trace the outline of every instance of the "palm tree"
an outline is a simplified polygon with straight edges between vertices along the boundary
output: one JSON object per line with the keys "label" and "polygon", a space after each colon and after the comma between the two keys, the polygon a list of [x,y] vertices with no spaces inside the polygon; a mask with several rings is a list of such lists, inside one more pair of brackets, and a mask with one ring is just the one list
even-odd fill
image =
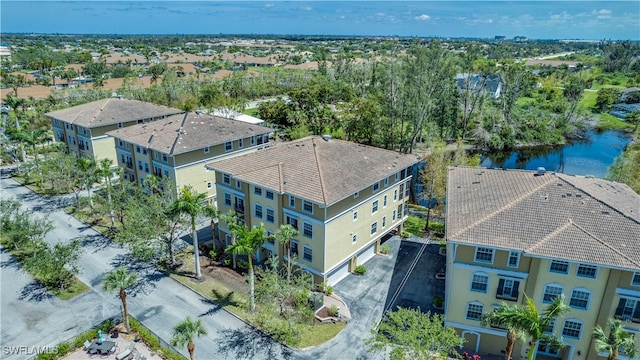
{"label": "palm tree", "polygon": [[82,174],[84,185],[87,191],[88,199],[89,197],[90,208],[93,209],[94,205],[92,196],[91,191],[92,184],[96,181],[96,177],[97,167],[95,160],[87,158],[81,157],[77,159],[78,168]]}
{"label": "palm tree", "polygon": [[533,360],[536,347],[540,344],[551,346],[553,348],[562,348],[564,345],[558,337],[552,334],[545,333],[545,331],[552,322],[559,316],[571,309],[564,302],[564,296],[556,297],[551,304],[540,313],[532,299],[525,294],[525,304],[512,306],[502,303],[499,307],[484,315],[483,320],[484,324],[491,323],[507,328],[507,349],[506,360],[510,357],[509,351],[512,352],[515,341],[519,334],[524,335],[531,338],[529,351],[528,360]]}
{"label": "palm tree", "polygon": [[283,224],[279,228],[274,235],[275,239],[280,243],[284,245],[287,250],[287,280],[290,281],[291,273],[291,253],[290,244],[291,240],[299,235],[299,231],[289,224]]}
{"label": "palm tree", "polygon": [[212,206],[205,203],[206,193],[197,193],[189,187],[184,187],[178,197],[171,206],[170,211],[175,214],[184,214],[190,217],[195,260],[195,274],[197,278],[201,278],[201,273],[199,257],[198,241],[196,227],[196,218],[201,215],[209,215],[218,211]]}
{"label": "palm tree", "polygon": [[255,226],[249,231],[246,226],[239,227],[237,231],[237,238],[236,243],[227,247],[226,251],[230,252],[235,255],[247,255],[248,259],[249,284],[250,309],[252,312],[255,308],[254,283],[253,258],[253,254],[263,245],[266,240],[264,225],[262,223],[258,226]]}
{"label": "palm tree", "polygon": [[632,359],[636,358],[640,355],[639,350],[635,347],[633,334],[625,331],[620,320],[609,319],[608,323],[609,331],[609,335],[607,336],[602,328],[598,324],[594,329],[592,334],[596,351],[601,352],[607,352],[607,360],[615,360],[620,353]]}
{"label": "palm tree", "polygon": [[113,292],[115,290],[119,290],[119,296],[122,302],[123,307],[124,321],[127,332],[128,334],[130,331],[130,327],[128,319],[128,312],[126,298],[126,289],[131,287],[137,282],[137,274],[128,272],[125,267],[120,267],[105,275],[104,280],[104,289],[109,292]]}
{"label": "palm tree", "polygon": [[[238,230],[241,226],[238,220],[238,216],[234,210],[230,210],[221,216],[222,220],[226,223],[230,233],[231,237],[231,245],[234,245],[236,243],[237,233]],[[235,254],[232,254],[232,266],[235,271],[236,268],[236,258]]]}
{"label": "palm tree", "polygon": [[171,346],[184,346],[186,343],[190,356],[190,360],[195,360],[194,352],[195,350],[194,338],[207,335],[207,331],[203,324],[201,319],[194,320],[188,317],[173,327],[173,336],[171,340]]}
{"label": "palm tree", "polygon": [[97,172],[97,175],[103,177],[105,183],[107,194],[108,203],[110,215],[111,227],[112,229],[115,228],[115,219],[114,210],[111,192],[111,178],[114,171],[111,167],[113,160],[105,158],[100,160]]}

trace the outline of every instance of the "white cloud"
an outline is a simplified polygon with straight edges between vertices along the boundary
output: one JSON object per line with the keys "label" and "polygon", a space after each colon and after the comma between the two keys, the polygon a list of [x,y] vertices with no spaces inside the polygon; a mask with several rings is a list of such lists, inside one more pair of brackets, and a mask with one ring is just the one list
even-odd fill
{"label": "white cloud", "polygon": [[379,13],[375,13],[374,15],[379,17],[383,17],[387,15],[386,14],[381,12],[377,12]]}
{"label": "white cloud", "polygon": [[264,7],[269,8],[276,6],[272,3],[267,3],[269,4],[265,4]]}
{"label": "white cloud", "polygon": [[430,20],[432,18],[428,15],[424,14],[418,16],[417,17],[416,15],[415,20],[426,21]]}
{"label": "white cloud", "polygon": [[300,8],[303,10],[308,11],[310,11],[314,9],[310,6],[304,6]]}

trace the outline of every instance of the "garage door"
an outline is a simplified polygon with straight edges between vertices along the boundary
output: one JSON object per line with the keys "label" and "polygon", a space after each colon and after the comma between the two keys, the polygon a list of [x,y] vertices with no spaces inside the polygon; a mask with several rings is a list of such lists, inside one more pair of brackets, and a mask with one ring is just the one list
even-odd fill
{"label": "garage door", "polygon": [[375,253],[375,243],[372,243],[372,244],[358,254],[357,259],[357,264],[359,265],[363,264],[373,257],[374,257]]}
{"label": "garage door", "polygon": [[349,262],[347,261],[342,265],[332,271],[332,273],[328,276],[327,280],[327,284],[333,286],[346,277],[349,273]]}

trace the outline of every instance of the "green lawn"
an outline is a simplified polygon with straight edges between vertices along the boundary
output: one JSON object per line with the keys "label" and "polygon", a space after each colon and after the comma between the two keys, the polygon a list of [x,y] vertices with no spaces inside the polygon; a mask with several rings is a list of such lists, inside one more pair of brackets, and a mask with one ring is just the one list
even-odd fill
{"label": "green lawn", "polygon": [[243,112],[244,114],[252,116],[257,116],[258,112],[258,108],[253,108],[249,109],[245,109]]}
{"label": "green lawn", "polygon": [[599,121],[596,128],[603,130],[623,130],[632,131],[634,126],[634,125],[626,121],[612,115],[604,113],[600,115]]}

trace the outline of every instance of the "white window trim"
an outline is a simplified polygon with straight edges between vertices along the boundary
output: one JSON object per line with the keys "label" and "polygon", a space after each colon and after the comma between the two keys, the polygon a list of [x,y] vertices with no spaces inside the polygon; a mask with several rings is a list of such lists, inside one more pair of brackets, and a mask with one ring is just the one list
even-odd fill
{"label": "white window trim", "polygon": [[[489,288],[490,279],[489,275],[485,272],[475,272],[471,274],[471,279],[469,287],[469,291],[474,292],[483,293],[487,293]],[[483,291],[473,289],[473,285],[474,281],[473,280],[475,275],[480,276],[482,276],[486,277],[486,289]]]}
{"label": "white window trim", "polygon": [[[561,336],[570,339],[582,340],[581,339],[584,333],[585,327],[584,322],[577,318],[570,318],[565,320],[564,320],[561,332],[560,333]],[[564,335],[564,330],[566,326],[567,322],[571,322],[578,323],[581,325],[580,329],[580,333],[578,337],[575,337]]]}
{"label": "white window trim", "polygon": [[[576,265],[576,276],[581,278],[592,279],[597,279],[599,272],[600,267],[595,265],[580,263]],[[581,275],[578,273],[580,268],[580,266],[586,266],[593,267],[595,268],[595,272],[593,277],[582,275]],[[639,287],[640,285],[640,284],[638,285]],[[632,280],[633,282],[633,277]]]}
{"label": "white window trim", "polygon": [[355,192],[353,195],[354,200],[355,199],[359,197],[359,192]]}
{"label": "white window trim", "polygon": [[[302,220],[301,232],[302,236],[307,238],[312,239],[314,230],[313,229],[313,224],[309,222],[303,221]],[[306,234],[305,233],[305,225],[307,225],[311,226],[311,236],[309,236]]]}
{"label": "white window trim", "polygon": [[358,212],[356,209],[354,212],[353,210],[353,215],[352,217],[354,222],[358,220]]}
{"label": "white window trim", "polygon": [[[484,304],[478,301],[467,302],[465,309],[465,319],[469,321],[481,321],[482,316],[484,313]],[[480,318],[476,319],[472,318],[468,318],[469,306],[472,305],[479,305],[482,309],[480,316]]]}
{"label": "white window trim", "polygon": [[[224,146],[225,148],[225,152],[228,152],[233,151],[233,142],[229,141],[231,142],[225,142]],[[231,146],[226,146],[229,145]]]}
{"label": "white window trim", "polygon": [[[548,272],[551,273],[555,274],[568,275],[570,271],[571,265],[571,263],[567,261],[563,260],[550,260]],[[561,272],[553,270],[551,268],[554,262],[559,263],[557,262],[567,263],[567,271],[565,272]]]}
{"label": "white window trim", "polygon": [[204,153],[207,154],[210,152],[210,148],[211,147],[207,146],[205,147],[204,148]]}
{"label": "white window trim", "polygon": [[552,302],[550,301],[545,301],[544,299],[546,292],[547,287],[550,286],[560,288],[562,290],[559,296],[566,294],[566,290],[565,287],[558,283],[555,282],[544,284],[542,297],[541,299],[541,303],[546,304],[548,304]]}
{"label": "white window trim", "polygon": [[[379,199],[375,199],[371,204],[372,209],[371,213],[372,215],[376,214],[379,210]],[[374,203],[375,205],[375,211],[374,208]]]}
{"label": "white window trim", "polygon": [[[276,215],[274,209],[270,207],[266,207],[264,210],[264,218],[267,223],[275,223],[276,217]],[[269,221],[268,218],[267,214],[269,210],[273,212],[273,221]]]}
{"label": "white window trim", "polygon": [[638,283],[634,282],[634,277],[635,279],[636,274],[639,275],[640,275],[640,272],[638,271],[637,271],[632,274],[630,285],[640,287],[640,282]]}
{"label": "white window trim", "polygon": [[[313,248],[310,246],[305,244],[305,245],[302,246],[302,254],[301,259],[305,261],[311,263],[313,262]],[[311,260],[307,260],[304,255],[305,253],[305,249],[307,249],[311,251]]]}
{"label": "white window trim", "polygon": [[353,233],[355,234],[352,234],[351,238],[352,242],[352,244],[356,244],[357,242],[357,233]]}
{"label": "white window trim", "polygon": [[239,139],[238,140],[238,147],[239,149],[243,148],[244,144],[242,143],[244,143],[242,138],[241,138]]}
{"label": "white window trim", "polygon": [[[571,294],[568,301],[568,305],[573,309],[579,310],[588,311],[590,307],[590,305],[593,295],[592,291],[586,288],[582,287],[580,287],[572,289]],[[579,291],[587,293],[589,295],[587,300],[587,304],[585,308],[579,307],[575,307],[571,305],[571,300],[573,297],[573,292],[575,291]]]}
{"label": "white window trim", "polygon": [[[376,192],[380,191],[380,185],[379,181],[375,183],[372,186],[372,193],[376,193]],[[376,187],[377,185],[377,189]]]}
{"label": "white window trim", "polygon": [[[308,200],[304,200],[303,198],[302,205],[302,211],[309,214],[313,214],[314,213],[314,209],[313,202],[312,202]],[[309,204],[311,207],[311,211],[309,211],[305,210],[305,204]]]}
{"label": "white window trim", "polygon": [[[474,257],[474,261],[476,262],[489,264],[493,264],[495,260],[495,249],[487,247],[481,246],[477,246],[475,250]],[[478,256],[478,250],[482,248],[483,249],[490,249],[491,251],[491,261],[483,260],[482,259],[478,259],[477,254]]]}
{"label": "white window trim", "polygon": [[[375,236],[378,232],[378,224],[376,220],[375,222],[371,223],[370,228],[370,236]],[[372,232],[371,230],[373,229],[374,225],[375,223],[375,231]]]}
{"label": "white window trim", "polygon": [[[521,257],[520,253],[515,251],[510,251],[509,254],[507,262],[507,266],[513,268],[518,268],[519,266],[520,257]],[[515,254],[517,257],[517,261],[515,265],[511,265],[510,262],[510,261],[512,254]]]}

